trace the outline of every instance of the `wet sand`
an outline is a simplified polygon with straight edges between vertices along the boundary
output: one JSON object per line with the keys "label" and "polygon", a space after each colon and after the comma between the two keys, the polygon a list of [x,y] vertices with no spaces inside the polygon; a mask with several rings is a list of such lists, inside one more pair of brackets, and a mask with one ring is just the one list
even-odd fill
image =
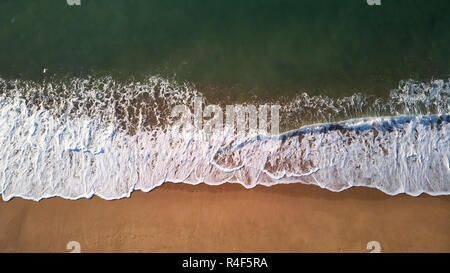
{"label": "wet sand", "polygon": [[216,186],[166,183],[148,193],[134,192],[131,198],[109,201],[97,197],[73,201],[56,198],[47,199],[36,202],[16,198],[8,202],[0,201],[0,252],[68,252],[65,245],[70,241],[79,241],[82,252],[368,252],[366,248],[368,241],[379,241],[382,252],[450,252],[450,196],[433,197],[428,195],[413,197],[405,195],[389,196],[375,189],[354,188],[338,193],[334,193],[316,186],[297,184],[279,185],[268,188],[261,186],[248,190],[237,184],[227,184]]}

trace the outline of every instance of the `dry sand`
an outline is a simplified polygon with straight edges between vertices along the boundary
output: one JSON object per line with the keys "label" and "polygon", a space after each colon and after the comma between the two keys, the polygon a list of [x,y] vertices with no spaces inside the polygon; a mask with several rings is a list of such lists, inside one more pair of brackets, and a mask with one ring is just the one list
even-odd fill
{"label": "dry sand", "polygon": [[450,196],[435,197],[424,195],[413,197],[405,195],[389,196],[375,189],[354,188],[338,193],[334,193],[316,186],[297,184],[279,185],[268,188],[261,186],[248,190],[237,184],[228,184],[216,186],[167,183],[148,193],[134,192],[131,198],[112,201],[107,201],[97,197],[73,201],[55,198],[35,202],[16,198],[8,202],[0,201],[0,252],[68,252],[65,245],[70,241],[79,241],[82,252],[133,252],[137,251],[154,252],[369,252],[366,248],[367,243],[374,240],[381,243],[382,252],[450,252]]}

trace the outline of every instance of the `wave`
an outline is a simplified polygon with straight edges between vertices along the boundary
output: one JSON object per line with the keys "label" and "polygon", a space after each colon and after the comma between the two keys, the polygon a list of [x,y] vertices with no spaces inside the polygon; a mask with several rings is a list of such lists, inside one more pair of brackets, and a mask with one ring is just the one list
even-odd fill
{"label": "wave", "polygon": [[[301,95],[282,107],[282,121],[295,125],[308,112],[310,116],[305,119],[311,122],[328,119],[325,123],[309,125],[277,135],[260,134],[234,135],[231,127],[207,137],[204,131],[190,127],[175,136],[171,130],[170,109],[177,104],[192,105],[195,97],[203,95],[188,84],[180,84],[155,76],[144,82],[119,83],[110,78],[89,79],[72,79],[67,82],[55,82],[39,83],[21,80],[0,80],[0,181],[2,198],[6,201],[14,197],[36,200],[57,196],[68,199],[89,198],[95,195],[108,200],[128,197],[133,190],[149,191],[167,181],[193,184],[204,183],[215,185],[226,183],[239,183],[249,189],[257,185],[269,186],[286,183],[301,183],[312,184],[334,191],[341,191],[353,186],[373,187],[391,195],[402,193],[416,196],[422,193],[433,195],[448,195],[450,191],[449,143],[450,121],[449,111],[450,83],[440,80],[427,84],[410,81],[402,82],[398,88],[393,90],[387,100],[377,99],[359,94],[350,97],[333,99],[321,96]],[[337,121],[340,112],[351,120]],[[373,111],[377,117],[363,117]],[[378,116],[387,112],[389,116]]]}
{"label": "wave", "polygon": [[334,98],[322,95],[316,96],[312,96],[307,93],[301,93],[287,103],[284,110],[287,116],[284,120],[289,123],[299,125],[304,125],[312,122],[317,123],[330,122],[338,120],[371,116],[371,117],[382,116],[415,115],[441,114],[450,112],[450,81],[438,80],[433,80],[429,82],[419,82],[412,80],[405,80],[400,82],[397,88],[392,89],[386,98],[373,96],[360,93],[356,93],[350,96]]}

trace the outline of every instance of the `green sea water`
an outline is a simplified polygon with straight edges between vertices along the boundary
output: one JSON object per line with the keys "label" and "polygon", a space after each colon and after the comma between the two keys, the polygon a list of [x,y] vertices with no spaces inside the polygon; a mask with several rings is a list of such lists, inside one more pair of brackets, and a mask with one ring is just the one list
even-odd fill
{"label": "green sea water", "polygon": [[185,1],[125,0],[81,0],[81,6],[71,6],[64,0],[0,0],[0,77],[41,80],[45,77],[65,77],[93,75],[111,75],[118,79],[137,79],[158,75],[192,83],[201,90],[226,90],[234,94],[269,96],[290,95],[305,91],[311,94],[323,94],[337,96],[359,92],[384,96],[402,80],[409,79],[428,81],[434,78],[448,79],[450,72],[450,0],[382,0],[380,6],[369,6],[365,0],[277,0],[214,1],[198,0]]}
{"label": "green sea water", "polygon": [[79,0],[81,5],[69,5],[67,0],[0,0],[0,193],[4,201],[15,197],[36,200],[58,196],[69,199],[90,198],[95,195],[108,200],[129,197],[133,190],[149,191],[167,181],[215,185],[232,182],[248,188],[300,182],[339,192],[354,186],[376,188],[390,195],[404,193],[416,196],[420,194],[450,195],[450,144],[450,0],[378,0],[382,5],[369,5],[366,0],[189,0]]}

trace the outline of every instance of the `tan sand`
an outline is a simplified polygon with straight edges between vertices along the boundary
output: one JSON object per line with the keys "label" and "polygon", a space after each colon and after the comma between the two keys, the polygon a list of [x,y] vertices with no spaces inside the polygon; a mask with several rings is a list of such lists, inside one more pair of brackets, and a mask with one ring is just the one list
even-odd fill
{"label": "tan sand", "polygon": [[175,184],[167,183],[149,193],[136,192],[129,198],[109,202],[98,197],[73,201],[55,198],[34,202],[17,198],[8,202],[0,201],[0,252],[68,252],[65,245],[70,241],[79,241],[82,252],[114,252],[118,251],[173,252],[366,252],[367,243],[374,240],[381,243],[382,252],[450,252],[450,196],[433,197],[426,195],[415,197],[400,195],[392,197],[374,189],[353,188],[337,194],[315,186],[296,184],[268,187],[261,186],[248,190],[237,184],[227,184],[219,186]]}

